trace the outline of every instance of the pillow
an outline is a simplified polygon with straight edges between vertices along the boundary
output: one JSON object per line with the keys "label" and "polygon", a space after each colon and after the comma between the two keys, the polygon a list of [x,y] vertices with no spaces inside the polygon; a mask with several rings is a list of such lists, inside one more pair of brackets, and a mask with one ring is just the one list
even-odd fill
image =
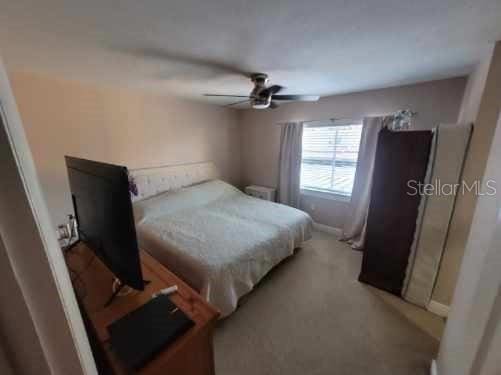
{"label": "pillow", "polygon": [[213,180],[172,191],[162,193],[150,198],[139,201],[133,203],[134,213],[135,220],[137,224],[149,218],[159,217],[179,210],[196,208],[210,203],[216,200],[231,196],[235,194],[242,194],[238,189],[223,181],[219,180]]}

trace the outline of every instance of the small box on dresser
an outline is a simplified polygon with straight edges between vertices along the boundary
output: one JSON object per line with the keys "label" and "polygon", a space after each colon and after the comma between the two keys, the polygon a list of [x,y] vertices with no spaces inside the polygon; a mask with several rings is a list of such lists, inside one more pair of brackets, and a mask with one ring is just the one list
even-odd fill
{"label": "small box on dresser", "polygon": [[257,198],[274,202],[276,198],[276,189],[272,188],[254,185],[250,185],[252,186],[247,186],[245,189],[245,193],[252,196]]}

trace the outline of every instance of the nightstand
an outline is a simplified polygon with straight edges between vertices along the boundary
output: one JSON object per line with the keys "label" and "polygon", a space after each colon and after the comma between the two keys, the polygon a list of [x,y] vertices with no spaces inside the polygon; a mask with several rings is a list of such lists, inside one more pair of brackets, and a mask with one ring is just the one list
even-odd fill
{"label": "nightstand", "polygon": [[274,202],[276,198],[275,199],[276,193],[276,189],[272,188],[254,185],[250,185],[252,186],[247,186],[245,189],[245,193],[252,196],[257,198]]}

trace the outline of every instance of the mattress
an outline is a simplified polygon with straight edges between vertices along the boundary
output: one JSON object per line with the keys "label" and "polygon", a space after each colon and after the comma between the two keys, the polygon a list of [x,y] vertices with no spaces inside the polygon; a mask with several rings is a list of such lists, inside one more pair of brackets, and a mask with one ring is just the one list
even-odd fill
{"label": "mattress", "polygon": [[138,239],[140,246],[198,291],[210,303],[220,310],[223,317],[232,313],[237,307],[239,298],[250,291],[268,271],[284,259],[293,254],[294,250],[311,237],[312,221],[308,214],[287,206],[250,197],[244,194],[234,187],[220,180],[213,180],[172,192],[164,193],[151,198],[134,203],[134,210]]}

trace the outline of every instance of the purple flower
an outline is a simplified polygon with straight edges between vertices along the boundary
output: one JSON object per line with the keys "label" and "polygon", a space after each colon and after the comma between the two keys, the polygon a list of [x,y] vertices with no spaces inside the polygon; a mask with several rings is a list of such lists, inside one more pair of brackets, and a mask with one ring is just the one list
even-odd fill
{"label": "purple flower", "polygon": [[138,189],[135,181],[133,176],[129,175],[128,177],[129,185],[129,189],[130,193],[134,195],[134,196],[138,196]]}

